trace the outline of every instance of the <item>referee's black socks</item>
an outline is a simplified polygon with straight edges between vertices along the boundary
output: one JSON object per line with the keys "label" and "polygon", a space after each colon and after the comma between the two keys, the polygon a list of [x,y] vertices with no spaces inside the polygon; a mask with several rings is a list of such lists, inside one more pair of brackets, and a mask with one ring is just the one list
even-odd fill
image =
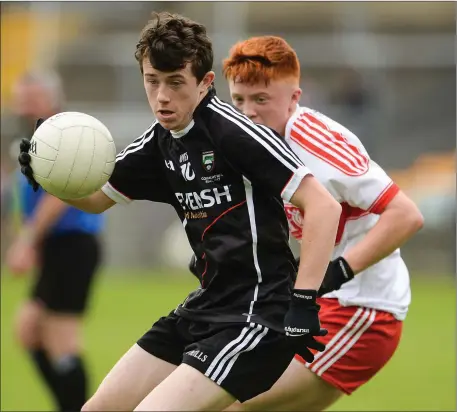
{"label": "referee's black socks", "polygon": [[51,391],[60,411],[64,412],[73,411],[80,411],[87,399],[87,378],[83,360],[79,355],[66,355],[54,361],[51,360],[43,349],[31,350],[31,355],[34,362]]}
{"label": "referee's black socks", "polygon": [[82,407],[86,401],[87,389],[87,378],[84,363],[81,357],[77,355],[66,355],[53,362],[55,373],[57,377],[57,398],[61,411],[81,411]]}
{"label": "referee's black socks", "polygon": [[43,349],[39,348],[30,351],[30,354],[34,363],[41,375],[44,379],[46,383],[55,396],[56,390],[56,378],[52,364],[46,352]]}

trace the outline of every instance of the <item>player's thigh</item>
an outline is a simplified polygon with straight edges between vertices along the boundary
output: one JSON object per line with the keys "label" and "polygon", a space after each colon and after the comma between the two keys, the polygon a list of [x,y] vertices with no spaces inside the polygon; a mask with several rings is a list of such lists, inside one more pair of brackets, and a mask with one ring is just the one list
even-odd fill
{"label": "player's thigh", "polygon": [[45,305],[49,311],[65,314],[84,315],[101,258],[101,248],[97,237],[91,234],[79,232],[70,232],[51,236],[43,243],[41,271],[43,282],[35,289],[35,294]]}
{"label": "player's thigh", "polygon": [[40,347],[42,342],[42,325],[45,314],[45,310],[43,306],[39,301],[33,300],[28,300],[21,305],[16,315],[14,323],[14,333],[16,338],[20,345],[28,349],[32,349]]}
{"label": "player's thigh", "polygon": [[176,365],[171,364],[150,354],[135,344],[117,363],[104,379],[95,393],[82,409],[84,411],[123,411],[132,410],[159,384],[176,369]]}
{"label": "player's thigh", "polygon": [[[84,407],[85,410],[132,410],[161,382],[180,364],[185,344],[177,330],[177,324],[183,321],[172,312],[167,316],[160,318],[137,342],[114,367],[103,381],[95,394]],[[182,327],[187,328],[187,324]]]}
{"label": "player's thigh", "polygon": [[343,392],[324,381],[308,369],[300,362],[294,359],[281,377],[270,390],[244,403],[237,402],[227,409],[227,411],[303,411],[321,411],[326,409],[342,396]]}
{"label": "player's thigh", "polygon": [[134,410],[137,411],[221,411],[236,400],[224,389],[194,368],[186,364],[182,364],[152,391]]}

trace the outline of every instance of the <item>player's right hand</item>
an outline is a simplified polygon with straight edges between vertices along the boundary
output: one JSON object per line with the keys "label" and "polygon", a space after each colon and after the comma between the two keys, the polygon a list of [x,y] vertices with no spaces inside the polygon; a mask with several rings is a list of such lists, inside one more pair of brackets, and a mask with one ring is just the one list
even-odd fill
{"label": "player's right hand", "polygon": [[[21,173],[26,177],[28,182],[32,187],[35,192],[40,188],[39,183],[35,180],[33,175],[33,171],[30,165],[31,159],[29,152],[31,144],[28,139],[22,138],[20,144],[20,153],[18,159],[21,169]],[[38,119],[36,124],[35,131],[44,121],[44,119]]]}
{"label": "player's right hand", "polygon": [[307,362],[311,363],[314,359],[314,355],[310,349],[322,352],[325,350],[325,345],[314,338],[327,335],[328,331],[321,328],[318,314],[321,307],[316,303],[317,291],[313,290],[306,290],[294,289],[292,292],[292,297],[290,306],[284,321],[284,328],[287,336],[295,352],[303,357]]}
{"label": "player's right hand", "polygon": [[26,274],[36,265],[37,257],[36,249],[33,244],[26,239],[21,237],[19,237],[9,248],[6,253],[5,262],[6,266],[9,270],[13,276],[18,277],[22,276]]}

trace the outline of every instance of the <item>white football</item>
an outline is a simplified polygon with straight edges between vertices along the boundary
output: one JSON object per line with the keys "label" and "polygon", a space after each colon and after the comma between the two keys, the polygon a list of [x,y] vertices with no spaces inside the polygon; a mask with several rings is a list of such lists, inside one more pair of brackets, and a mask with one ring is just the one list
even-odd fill
{"label": "white football", "polygon": [[115,145],[111,134],[105,125],[95,118],[87,114],[76,112],[64,112],[55,115],[46,120],[35,132],[32,138],[29,153],[31,157],[31,165],[35,180],[49,193],[61,199],[74,199],[86,197],[99,190],[109,179],[114,169],[116,153]]}

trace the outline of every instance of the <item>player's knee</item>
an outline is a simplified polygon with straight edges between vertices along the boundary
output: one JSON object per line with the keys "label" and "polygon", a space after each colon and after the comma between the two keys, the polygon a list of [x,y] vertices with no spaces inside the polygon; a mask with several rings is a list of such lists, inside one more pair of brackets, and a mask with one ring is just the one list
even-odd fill
{"label": "player's knee", "polygon": [[325,411],[339,399],[344,394],[340,390],[316,376],[313,376],[312,380],[315,381],[307,386],[303,393],[297,396],[292,402],[296,402],[287,410],[306,411]]}
{"label": "player's knee", "polygon": [[17,341],[24,349],[34,349],[40,347],[42,342],[42,324],[43,310],[39,305],[33,302],[28,302],[20,309],[14,323],[14,334]]}
{"label": "player's knee", "polygon": [[52,358],[58,358],[66,355],[79,353],[82,345],[81,340],[81,320],[79,316],[73,315],[48,314],[46,317],[46,321],[43,326],[43,343]]}

